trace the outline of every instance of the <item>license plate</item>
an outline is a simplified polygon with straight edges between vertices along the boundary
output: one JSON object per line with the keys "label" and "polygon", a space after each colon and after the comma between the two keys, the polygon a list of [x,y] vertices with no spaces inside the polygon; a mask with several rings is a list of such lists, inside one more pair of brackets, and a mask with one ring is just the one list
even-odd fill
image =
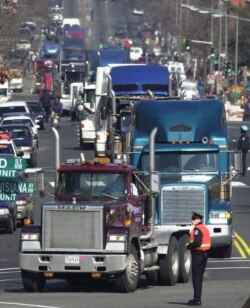
{"label": "license plate", "polygon": [[79,256],[65,256],[65,263],[68,264],[79,264]]}

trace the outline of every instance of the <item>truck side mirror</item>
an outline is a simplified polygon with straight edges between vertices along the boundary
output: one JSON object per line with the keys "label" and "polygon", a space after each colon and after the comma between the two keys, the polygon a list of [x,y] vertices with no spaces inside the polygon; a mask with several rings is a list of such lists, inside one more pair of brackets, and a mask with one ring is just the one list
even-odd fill
{"label": "truck side mirror", "polygon": [[106,120],[107,118],[107,111],[106,107],[102,107],[101,110],[101,118],[102,120]]}

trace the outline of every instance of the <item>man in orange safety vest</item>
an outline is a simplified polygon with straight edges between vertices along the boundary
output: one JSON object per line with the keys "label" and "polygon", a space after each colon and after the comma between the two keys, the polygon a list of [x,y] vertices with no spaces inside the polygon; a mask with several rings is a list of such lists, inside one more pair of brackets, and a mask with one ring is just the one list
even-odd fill
{"label": "man in orange safety vest", "polygon": [[193,285],[194,293],[193,299],[188,302],[187,305],[192,306],[201,306],[201,302],[202,286],[203,278],[207,263],[207,257],[208,259],[207,253],[211,247],[211,242],[210,233],[207,227],[203,224],[202,219],[203,221],[203,216],[195,212],[193,212],[191,217],[193,228],[190,233],[190,238],[189,243],[187,248],[191,250],[192,258],[192,281]]}

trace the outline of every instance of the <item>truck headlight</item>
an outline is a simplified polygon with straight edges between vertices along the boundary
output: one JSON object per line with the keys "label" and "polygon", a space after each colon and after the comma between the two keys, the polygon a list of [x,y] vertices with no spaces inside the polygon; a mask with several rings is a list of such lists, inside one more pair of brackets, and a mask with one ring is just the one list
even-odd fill
{"label": "truck headlight", "polygon": [[230,212],[211,212],[209,215],[209,217],[210,223],[215,224],[227,224],[228,222],[232,217],[232,213]]}
{"label": "truck headlight", "polygon": [[22,233],[21,236],[21,240],[24,241],[38,241],[39,239],[39,234],[37,233]]}
{"label": "truck headlight", "polygon": [[10,213],[8,208],[4,208],[0,209],[0,215],[8,215]]}
{"label": "truck headlight", "polygon": [[126,240],[126,235],[114,234],[108,236],[108,241],[113,242],[125,242]]}

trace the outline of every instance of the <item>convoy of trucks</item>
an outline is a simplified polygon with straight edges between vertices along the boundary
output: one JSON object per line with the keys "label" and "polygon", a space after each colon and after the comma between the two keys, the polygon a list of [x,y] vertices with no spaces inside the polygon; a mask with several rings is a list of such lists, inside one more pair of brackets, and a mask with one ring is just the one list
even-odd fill
{"label": "convoy of trucks", "polygon": [[[59,135],[56,129],[52,128],[56,141],[56,173],[54,185],[55,191],[54,201],[41,204],[41,223],[37,225],[25,225],[21,232],[19,260],[24,289],[29,292],[42,292],[48,279],[65,279],[69,285],[78,285],[92,279],[101,279],[114,280],[117,289],[122,292],[134,292],[142,275],[146,275],[148,284],[157,285],[172,285],[188,282],[191,270],[191,254],[187,247],[190,231],[192,227],[190,219],[192,210],[204,215],[204,222],[210,231],[212,243],[211,253],[220,258],[227,258],[231,256],[234,235],[232,224],[231,190],[232,168],[229,156],[229,148],[224,103],[215,99],[189,99],[171,98],[171,83],[168,67],[161,65],[133,64],[125,63],[128,51],[97,51],[93,53],[91,63],[86,62],[85,56],[78,57],[82,51],[77,48],[65,47],[67,40],[83,39],[84,35],[78,19],[69,18],[62,21],[62,31],[65,41],[60,53],[57,80],[60,94],[68,100],[69,111],[73,120],[79,120],[79,142],[82,149],[86,149],[88,144],[95,144],[95,158],[86,162],[82,153],[80,159],[71,159],[63,164],[59,164]],[[112,53],[117,55],[118,63],[114,62]],[[91,69],[96,70],[91,80]],[[238,166],[241,157],[236,156]]]}

